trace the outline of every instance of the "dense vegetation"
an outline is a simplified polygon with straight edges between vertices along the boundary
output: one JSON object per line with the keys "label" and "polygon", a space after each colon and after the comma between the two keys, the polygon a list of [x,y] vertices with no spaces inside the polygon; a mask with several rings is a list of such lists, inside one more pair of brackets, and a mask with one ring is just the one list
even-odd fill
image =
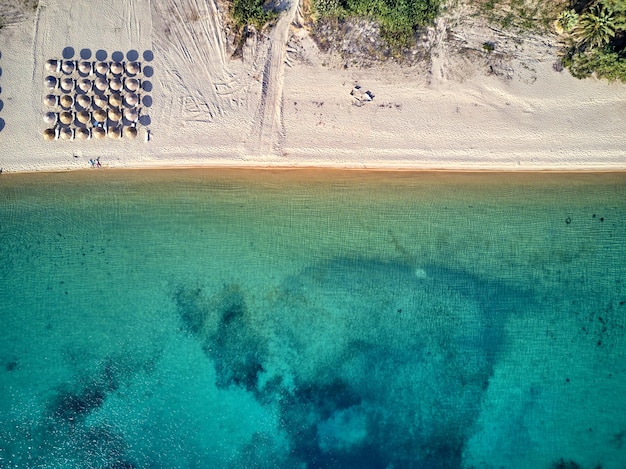
{"label": "dense vegetation", "polygon": [[563,61],[573,75],[579,78],[583,78],[594,74],[602,79],[626,81],[626,0],[577,1],[571,9],[566,10],[561,13],[555,23],[556,31],[563,36],[566,42],[566,50]]}
{"label": "dense vegetation", "polygon": [[[575,77],[582,78],[593,75],[610,80],[620,80],[626,83],[626,0],[555,0],[548,2],[541,0],[469,0],[478,7],[482,14],[506,28],[514,28],[520,31],[528,30],[545,31],[556,16],[553,24],[564,43],[563,63]],[[383,38],[395,50],[407,47],[414,43],[417,30],[432,23],[439,12],[441,0],[313,0],[313,10],[318,18],[344,20],[350,17],[374,18],[379,24]],[[260,29],[276,16],[276,12],[264,8],[264,0],[232,0],[233,19],[240,27],[251,24]]]}
{"label": "dense vegetation", "polygon": [[349,17],[362,17],[376,19],[380,24],[382,36],[392,47],[407,47],[415,41],[415,35],[418,28],[432,23],[439,10],[440,0],[316,0],[314,3],[317,14],[322,17],[328,17],[342,19]]}

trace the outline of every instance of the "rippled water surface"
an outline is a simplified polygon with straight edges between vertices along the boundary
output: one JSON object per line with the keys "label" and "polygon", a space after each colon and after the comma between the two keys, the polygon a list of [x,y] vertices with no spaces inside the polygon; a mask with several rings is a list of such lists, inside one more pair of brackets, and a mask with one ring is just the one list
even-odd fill
{"label": "rippled water surface", "polygon": [[0,180],[0,467],[133,467],[482,468],[622,468],[626,466],[626,175],[383,173],[315,171],[245,171],[209,170],[3,175]]}

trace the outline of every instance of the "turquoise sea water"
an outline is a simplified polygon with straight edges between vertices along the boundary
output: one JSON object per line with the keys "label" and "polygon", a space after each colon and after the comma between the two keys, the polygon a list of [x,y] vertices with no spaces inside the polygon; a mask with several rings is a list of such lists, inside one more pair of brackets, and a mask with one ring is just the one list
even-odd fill
{"label": "turquoise sea water", "polygon": [[0,188],[0,467],[83,468],[457,468],[626,468],[626,175],[387,173],[312,171],[242,171],[210,170],[2,175]]}

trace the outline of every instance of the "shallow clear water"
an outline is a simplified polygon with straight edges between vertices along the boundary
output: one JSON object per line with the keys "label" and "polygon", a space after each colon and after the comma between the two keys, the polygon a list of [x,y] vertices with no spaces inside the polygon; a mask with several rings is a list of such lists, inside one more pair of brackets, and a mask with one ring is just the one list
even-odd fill
{"label": "shallow clear water", "polygon": [[531,175],[217,170],[8,175],[0,177],[0,467],[334,467],[338,468],[395,467],[589,467],[620,468],[626,466],[626,198],[626,175]]}

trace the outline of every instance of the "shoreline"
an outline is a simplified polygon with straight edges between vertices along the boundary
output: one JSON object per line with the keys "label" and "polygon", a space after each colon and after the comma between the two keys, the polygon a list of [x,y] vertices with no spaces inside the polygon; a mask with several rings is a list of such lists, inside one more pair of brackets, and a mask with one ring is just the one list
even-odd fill
{"label": "shoreline", "polygon": [[0,176],[20,175],[84,174],[91,173],[135,173],[143,171],[152,172],[170,172],[223,171],[244,172],[248,171],[269,172],[300,172],[313,174],[322,172],[343,173],[387,173],[446,174],[513,175],[590,175],[603,174],[626,175],[626,168],[617,168],[611,167],[602,169],[598,168],[586,169],[575,168],[569,169],[564,167],[544,169],[522,169],[512,170],[504,168],[463,168],[445,167],[441,168],[398,166],[370,166],[366,167],[346,166],[314,166],[242,164],[238,165],[227,162],[223,164],[207,165],[179,165],[111,167],[102,166],[101,168],[76,168],[68,169],[58,168],[3,172]]}

